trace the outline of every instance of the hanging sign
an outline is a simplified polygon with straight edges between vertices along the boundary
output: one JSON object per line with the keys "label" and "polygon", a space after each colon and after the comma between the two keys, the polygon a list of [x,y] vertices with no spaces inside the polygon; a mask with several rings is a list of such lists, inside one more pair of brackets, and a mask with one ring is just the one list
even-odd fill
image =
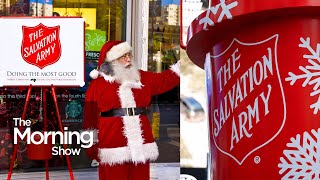
{"label": "hanging sign", "polygon": [[0,60],[0,86],[28,86],[31,84],[37,86],[55,85],[56,86],[82,86],[85,84],[84,79],[84,18],[2,18],[0,21],[0,39],[3,39],[0,43],[0,52],[2,56]]}

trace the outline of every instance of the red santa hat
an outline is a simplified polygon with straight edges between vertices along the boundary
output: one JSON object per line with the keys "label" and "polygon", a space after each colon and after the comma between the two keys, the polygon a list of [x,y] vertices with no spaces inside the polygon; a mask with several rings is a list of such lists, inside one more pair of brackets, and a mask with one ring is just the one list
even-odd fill
{"label": "red santa hat", "polygon": [[111,62],[117,59],[132,50],[132,48],[128,42],[120,41],[109,41],[105,43],[101,49],[98,61],[97,68],[97,69],[92,70],[89,75],[92,79],[96,79],[99,75],[99,68],[102,63],[106,61],[107,62]]}

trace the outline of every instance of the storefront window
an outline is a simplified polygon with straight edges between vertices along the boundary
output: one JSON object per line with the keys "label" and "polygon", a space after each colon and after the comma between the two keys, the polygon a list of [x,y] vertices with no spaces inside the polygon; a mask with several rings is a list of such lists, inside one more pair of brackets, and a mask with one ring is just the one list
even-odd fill
{"label": "storefront window", "polygon": [[[37,0],[0,0],[0,16],[56,16],[65,17],[76,16],[85,18],[86,84],[83,88],[65,88],[57,87],[56,90],[60,115],[64,127],[68,127],[68,131],[80,131],[82,126],[84,98],[87,87],[91,80],[88,74],[92,69],[96,67],[100,49],[105,42],[109,40],[120,40],[133,39],[127,36],[134,26],[139,26],[139,24],[132,24],[133,27],[126,27],[127,23],[127,4],[135,4],[126,0]],[[180,53],[179,48],[179,1],[155,1],[150,1],[149,28],[148,59],[143,59],[139,61],[148,61],[148,71],[161,72],[167,69],[179,60]],[[157,162],[179,162],[180,147],[179,126],[179,86],[164,94],[155,97],[151,105],[152,112],[150,116],[154,136],[157,141],[159,147],[160,155]],[[23,87],[18,88],[9,87],[0,89],[0,173],[7,173],[13,148],[12,138],[13,132],[12,118],[16,117],[21,117],[26,98],[27,88]],[[47,88],[44,92],[39,88],[34,87],[31,93],[31,97],[27,113],[27,119],[33,120],[32,130],[37,131],[43,128],[42,118],[44,113],[42,109],[42,95],[46,93],[47,99],[47,103],[48,130],[59,130],[58,121],[54,106],[51,89]],[[26,141],[20,141],[18,148],[18,152],[17,159],[14,166],[15,170],[30,171],[44,170],[44,161],[34,161],[27,158]],[[87,156],[83,148],[79,156],[71,156],[72,168],[86,168],[91,167],[91,161]],[[50,170],[59,169],[66,169],[66,159],[62,156],[54,156],[49,162]],[[76,148],[80,147],[74,143],[68,147]],[[62,146],[58,142],[55,146]]]}
{"label": "storefront window", "polygon": [[86,24],[86,30],[97,30],[105,32],[106,36],[106,40],[124,40],[126,39],[125,35],[126,27],[125,28],[126,22],[126,0],[117,0],[93,1],[73,0],[69,1],[59,0],[55,0],[53,4],[54,7],[52,11],[57,13],[61,16],[80,16],[85,18]]}
{"label": "storefront window", "polygon": [[[180,30],[179,21],[179,1],[149,0],[149,18],[148,67],[148,71],[161,72],[167,69],[179,60],[180,56],[179,34]],[[157,162],[180,162],[180,141],[179,130],[180,132],[179,123],[179,107],[180,87],[176,87],[170,91],[153,98],[152,106],[152,128],[154,137],[157,139],[157,143],[159,147],[160,156]]]}

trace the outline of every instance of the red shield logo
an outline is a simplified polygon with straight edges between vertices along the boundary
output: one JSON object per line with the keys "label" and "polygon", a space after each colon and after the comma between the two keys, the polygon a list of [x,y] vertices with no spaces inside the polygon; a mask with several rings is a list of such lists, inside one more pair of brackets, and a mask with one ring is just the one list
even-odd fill
{"label": "red shield logo", "polygon": [[274,35],[266,40],[254,43],[245,43],[235,39],[232,42],[227,48],[217,55],[212,55],[207,59],[206,66],[208,76],[214,86],[208,86],[210,127],[210,134],[211,144],[214,144],[219,151],[233,159],[240,165],[244,162],[247,157],[254,152],[265,146],[275,139],[281,131],[285,123],[286,115],[286,104],[277,61],[277,49],[278,35]]}
{"label": "red shield logo", "polygon": [[61,53],[60,32],[60,26],[48,27],[41,23],[34,27],[30,27],[24,26],[22,27],[23,37],[21,48],[21,54],[23,59],[28,63],[36,66],[42,69],[47,66],[56,63],[60,59]]}

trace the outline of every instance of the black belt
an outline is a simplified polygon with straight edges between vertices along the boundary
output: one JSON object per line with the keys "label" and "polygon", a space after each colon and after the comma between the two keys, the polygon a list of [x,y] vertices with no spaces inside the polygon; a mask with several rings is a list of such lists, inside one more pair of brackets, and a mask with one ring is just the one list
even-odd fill
{"label": "black belt", "polygon": [[147,115],[147,111],[148,112],[147,108],[121,108],[117,109],[113,109],[109,111],[101,112],[101,117],[111,117],[128,116],[143,115]]}

